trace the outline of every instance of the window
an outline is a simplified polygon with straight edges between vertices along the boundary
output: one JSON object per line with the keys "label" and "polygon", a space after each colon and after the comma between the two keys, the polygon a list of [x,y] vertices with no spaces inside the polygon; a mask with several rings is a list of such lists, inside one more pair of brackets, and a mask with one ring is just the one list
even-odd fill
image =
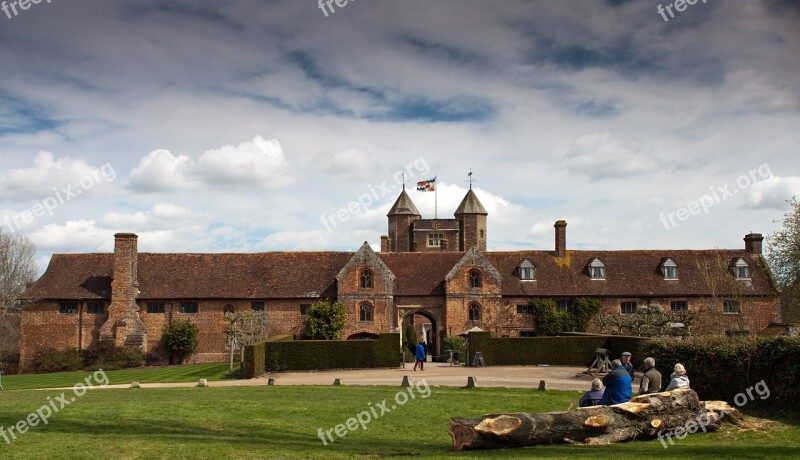
{"label": "window", "polygon": [[481,306],[477,303],[471,303],[469,306],[469,320],[472,321],[480,321],[481,315]]}
{"label": "window", "polygon": [[223,308],[223,313],[225,314],[234,312],[234,306],[231,304],[225,304]]}
{"label": "window", "polygon": [[59,312],[62,314],[77,314],[78,310],[78,303],[76,302],[61,302],[60,305]]}
{"label": "window", "polygon": [[594,258],[589,265],[589,271],[591,279],[598,280],[605,280],[605,266],[603,262],[598,258]]}
{"label": "window", "polygon": [[360,305],[359,312],[359,321],[366,322],[373,322],[373,307],[365,302]]}
{"label": "window", "polygon": [[89,314],[105,314],[105,304],[102,302],[87,302],[86,313]]}
{"label": "window", "polygon": [[300,312],[301,316],[307,316],[308,314],[308,309],[310,308],[311,304],[301,304],[300,307]]}
{"label": "window", "polygon": [[662,274],[664,279],[668,279],[673,280],[678,278],[677,273],[677,265],[672,258],[667,258],[662,264],[661,269],[662,267]]}
{"label": "window", "polygon": [[441,241],[444,239],[443,234],[439,233],[429,233],[428,236],[428,246],[431,247],[440,247],[441,245]]}
{"label": "window", "polygon": [[572,299],[556,299],[556,303],[557,311],[563,313],[567,313],[571,311],[572,309]]}
{"label": "window", "polygon": [[521,305],[517,305],[517,313],[520,314],[533,314],[533,309],[531,305],[527,304],[519,304]]}
{"label": "window", "polygon": [[521,280],[535,280],[535,267],[533,263],[526,259],[519,266],[519,272]]}
{"label": "window", "polygon": [[734,268],[734,272],[737,279],[750,279],[749,265],[743,258],[739,258],[736,262]]}
{"label": "window", "polygon": [[485,237],[485,230],[483,229],[481,229],[479,233],[480,235],[480,239],[484,239]]}
{"label": "window", "polygon": [[470,288],[480,288],[482,285],[481,275],[480,271],[476,270],[470,270],[468,274],[468,283]]}
{"label": "window", "polygon": [[637,302],[633,301],[622,301],[620,307],[620,313],[624,315],[629,314],[635,314],[637,309]]}
{"label": "window", "polygon": [[363,269],[360,274],[360,288],[373,288],[372,276],[372,272],[367,269]]}
{"label": "window", "polygon": [[265,309],[265,305],[263,301],[254,301],[256,302],[251,302],[251,309],[254,311],[264,311]]}
{"label": "window", "polygon": [[736,314],[740,313],[740,305],[739,301],[733,300],[723,300],[723,313],[728,314]]}
{"label": "window", "polygon": [[688,302],[686,301],[671,301],[670,305],[672,313],[673,312],[687,312],[688,310]]}
{"label": "window", "polygon": [[148,302],[146,306],[146,312],[149,314],[161,314],[165,313],[165,304],[162,302]]}
{"label": "window", "polygon": [[198,303],[196,302],[180,302],[179,307],[179,312],[182,313],[197,313],[198,311]]}

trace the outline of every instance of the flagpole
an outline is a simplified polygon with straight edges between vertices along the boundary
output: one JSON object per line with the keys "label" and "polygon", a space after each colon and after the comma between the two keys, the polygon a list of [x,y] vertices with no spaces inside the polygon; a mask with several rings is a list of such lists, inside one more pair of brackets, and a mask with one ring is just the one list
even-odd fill
{"label": "flagpole", "polygon": [[435,202],[435,219],[438,219],[438,185],[436,184],[436,180],[437,176],[435,176],[434,179]]}

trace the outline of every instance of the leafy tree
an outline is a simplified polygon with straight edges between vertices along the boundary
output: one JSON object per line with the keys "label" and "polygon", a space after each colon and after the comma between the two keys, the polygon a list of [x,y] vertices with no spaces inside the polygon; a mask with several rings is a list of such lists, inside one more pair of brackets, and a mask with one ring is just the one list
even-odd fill
{"label": "leafy tree", "polygon": [[345,304],[341,302],[337,302],[333,303],[328,300],[321,300],[316,302],[309,307],[306,323],[307,332],[310,337],[315,340],[335,340],[340,338],[340,332],[345,326],[347,317]]}
{"label": "leafy tree", "polygon": [[774,233],[767,238],[767,259],[781,294],[785,312],[784,315],[786,320],[800,320],[800,203],[795,196],[787,201],[792,209],[784,215],[782,229]]}
{"label": "leafy tree", "polygon": [[229,372],[233,372],[233,362],[234,352],[237,345],[240,346],[242,361],[244,357],[244,347],[248,345],[253,345],[261,342],[267,339],[267,315],[266,311],[259,311],[247,310],[249,311],[231,312],[225,314],[225,318],[229,324],[226,330],[230,351]]}
{"label": "leafy tree", "polygon": [[170,354],[170,361],[172,361],[173,354],[178,357],[180,363],[183,363],[187,357],[195,353],[198,345],[198,329],[197,325],[188,320],[184,321],[175,322],[171,327],[167,324],[164,325],[162,337],[165,348]]}
{"label": "leafy tree", "polygon": [[556,334],[569,331],[572,332],[585,332],[591,319],[602,308],[602,303],[599,299],[593,298],[577,298],[573,301],[570,312],[561,312],[557,311],[556,303],[553,299],[535,298],[529,301],[536,319],[536,326],[538,331],[545,334]]}
{"label": "leafy tree", "polygon": [[407,325],[405,330],[404,341],[408,349],[414,354],[416,350],[417,341],[416,332],[414,325],[410,324]]}

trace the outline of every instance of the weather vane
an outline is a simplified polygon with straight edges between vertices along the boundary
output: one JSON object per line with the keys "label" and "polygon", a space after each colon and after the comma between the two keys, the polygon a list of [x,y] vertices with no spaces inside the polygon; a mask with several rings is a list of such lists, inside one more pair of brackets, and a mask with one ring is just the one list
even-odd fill
{"label": "weather vane", "polygon": [[468,179],[470,191],[472,188],[472,184],[477,181],[474,180],[472,176],[473,176],[473,173],[471,167],[470,170],[468,174]]}

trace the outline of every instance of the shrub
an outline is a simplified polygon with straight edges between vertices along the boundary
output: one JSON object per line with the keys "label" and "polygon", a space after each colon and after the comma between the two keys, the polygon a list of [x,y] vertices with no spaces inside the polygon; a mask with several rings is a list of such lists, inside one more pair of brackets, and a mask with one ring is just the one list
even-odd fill
{"label": "shrub", "polygon": [[164,325],[162,339],[164,343],[165,350],[170,354],[170,361],[173,356],[177,356],[180,363],[183,363],[187,357],[192,355],[196,351],[198,344],[198,329],[197,325],[188,320],[174,323],[171,328],[169,325]]}
{"label": "shrub", "polygon": [[536,327],[539,332],[546,334],[557,334],[570,331],[575,332],[585,332],[591,319],[602,308],[602,303],[599,299],[593,298],[578,298],[574,300],[571,311],[566,313],[557,311],[554,299],[534,298],[529,301],[530,306],[532,307],[536,322]]}
{"label": "shrub", "polygon": [[460,336],[449,336],[444,338],[444,346],[445,350],[452,350],[453,352],[462,353],[464,352],[465,344],[465,339]]}
{"label": "shrub", "polygon": [[141,367],[144,363],[145,359],[145,355],[140,349],[131,347],[117,347],[113,343],[101,341],[94,346],[84,352],[84,359],[86,367],[95,369],[100,368],[107,370]]}
{"label": "shrub", "polygon": [[321,300],[316,302],[309,307],[306,322],[307,334],[314,340],[332,340],[339,339],[339,334],[344,327],[347,321],[346,306],[341,302],[331,302],[328,300]]}
{"label": "shrub", "polygon": [[413,356],[416,351],[417,340],[416,335],[416,331],[414,325],[408,324],[405,330],[405,335],[403,341],[410,352]]}
{"label": "shrub", "polygon": [[83,358],[77,349],[71,349],[64,351],[57,351],[53,349],[49,349],[42,352],[35,358],[32,364],[33,371],[36,373],[44,373],[81,370],[85,367]]}

